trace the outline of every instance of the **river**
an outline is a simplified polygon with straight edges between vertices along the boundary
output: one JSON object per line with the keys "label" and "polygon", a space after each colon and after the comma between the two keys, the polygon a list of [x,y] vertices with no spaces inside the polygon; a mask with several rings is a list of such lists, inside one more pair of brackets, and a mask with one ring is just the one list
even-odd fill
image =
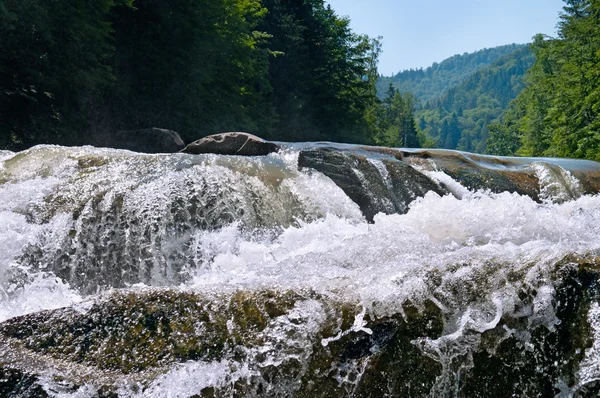
{"label": "river", "polygon": [[[600,252],[600,195],[585,192],[585,171],[575,177],[577,168],[597,173],[600,166],[592,162],[509,158],[500,165],[474,154],[472,158],[493,168],[525,169],[537,178],[537,197],[506,191],[470,188],[443,170],[443,151],[426,162],[414,162],[409,165],[445,193],[430,191],[407,203],[404,211],[377,212],[370,221],[361,207],[326,174],[297,166],[301,148],[292,146],[278,153],[257,157],[176,154],[150,155],[110,149],[40,146],[16,154],[0,150],[0,334],[10,338],[2,345],[4,374],[20,374],[21,391],[12,380],[0,385],[15,396],[96,397],[287,396],[596,396],[600,374],[600,311],[597,281]],[[370,159],[389,188],[386,164],[376,157]],[[75,325],[85,325],[89,337],[77,334]],[[175,325],[178,317],[189,319],[189,327]],[[143,328],[150,330],[147,340],[138,344]],[[105,360],[118,351],[123,359]],[[149,323],[148,313],[156,318],[159,326]],[[106,323],[111,316],[123,323]],[[196,344],[193,350],[180,342]]]}

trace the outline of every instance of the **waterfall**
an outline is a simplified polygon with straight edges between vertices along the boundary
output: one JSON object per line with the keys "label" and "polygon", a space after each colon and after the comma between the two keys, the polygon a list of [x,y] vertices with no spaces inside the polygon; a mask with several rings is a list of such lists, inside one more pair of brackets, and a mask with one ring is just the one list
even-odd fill
{"label": "waterfall", "polygon": [[111,149],[38,146],[19,153],[0,151],[0,354],[0,394],[67,397],[317,396],[434,396],[592,396],[600,390],[600,321],[598,271],[600,264],[600,163],[573,160],[501,158],[438,150],[400,151],[314,143],[284,146],[282,151],[259,157],[175,154],[150,155]]}

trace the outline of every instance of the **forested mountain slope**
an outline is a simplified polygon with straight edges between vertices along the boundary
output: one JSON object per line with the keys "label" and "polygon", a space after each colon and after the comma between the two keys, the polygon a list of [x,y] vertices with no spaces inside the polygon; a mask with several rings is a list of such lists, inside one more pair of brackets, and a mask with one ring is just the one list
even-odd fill
{"label": "forested mountain slope", "polygon": [[509,54],[518,49],[526,47],[522,44],[511,44],[492,48],[483,49],[473,53],[467,53],[460,55],[455,55],[439,63],[435,63],[426,69],[406,70],[390,77],[381,76],[377,83],[379,97],[383,98],[387,93],[390,82],[400,93],[409,92],[424,104],[440,97],[449,89],[463,82],[478,70],[491,65],[503,56]]}
{"label": "forested mountain slope", "polygon": [[534,62],[534,56],[529,47],[521,47],[508,54],[503,56],[491,65],[475,72],[466,80],[462,83],[449,89],[440,99],[433,100],[425,104],[416,114],[419,127],[436,146],[449,149],[457,149],[478,152],[484,152],[489,134],[488,125],[492,123],[497,123],[509,104],[524,88],[524,75]]}

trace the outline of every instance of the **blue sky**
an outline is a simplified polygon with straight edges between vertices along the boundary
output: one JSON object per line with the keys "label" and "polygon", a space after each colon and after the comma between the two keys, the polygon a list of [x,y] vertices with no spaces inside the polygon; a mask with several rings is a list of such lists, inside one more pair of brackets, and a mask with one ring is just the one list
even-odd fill
{"label": "blue sky", "polygon": [[372,37],[383,36],[383,53],[380,57],[379,72],[385,75],[391,75],[405,69],[425,67],[454,55],[510,43],[528,43],[537,32],[555,36],[559,13],[564,4],[561,0],[356,0],[326,0],[339,15],[350,17],[352,29],[357,33],[364,33]]}

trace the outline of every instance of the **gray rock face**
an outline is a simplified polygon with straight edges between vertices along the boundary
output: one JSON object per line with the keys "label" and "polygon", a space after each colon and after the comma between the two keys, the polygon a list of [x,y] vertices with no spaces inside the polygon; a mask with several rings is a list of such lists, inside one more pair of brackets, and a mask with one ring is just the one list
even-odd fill
{"label": "gray rock face", "polygon": [[[493,328],[477,333],[479,343],[467,351],[448,357],[444,368],[430,352],[425,339],[439,340],[452,317],[429,300],[419,310],[407,301],[403,305],[403,313],[377,318],[367,314],[364,319],[371,333],[351,327],[361,308],[354,302],[339,302],[313,292],[274,291],[238,292],[230,296],[211,297],[189,292],[160,290],[115,293],[91,304],[86,311],[66,308],[22,316],[0,323],[0,395],[8,397],[32,397],[47,396],[38,383],[40,379],[57,380],[65,391],[74,394],[83,384],[92,385],[98,392],[97,397],[115,397],[120,386],[126,381],[149,396],[156,378],[167,369],[191,361],[224,361],[249,365],[252,371],[239,382],[198,388],[194,396],[211,397],[236,396],[355,397],[406,396],[416,397],[448,396],[447,391],[457,391],[461,397],[557,396],[561,384],[575,397],[597,397],[600,390],[597,380],[579,379],[580,367],[593,343],[593,331],[588,313],[598,303],[598,259],[589,258],[578,263],[566,259],[551,276],[556,293],[553,310],[559,320],[552,329],[538,323],[526,310],[539,294],[534,290],[521,292],[522,313],[504,313]],[[354,369],[349,365],[363,362],[364,366],[351,390],[343,388],[334,369]],[[312,323],[307,316],[298,317],[298,310],[308,301],[323,309],[320,321]],[[277,366],[268,365],[275,357]]]}
{"label": "gray rock face", "polygon": [[299,168],[311,168],[328,176],[358,205],[367,220],[372,223],[374,216],[378,213],[392,214],[396,213],[403,214],[407,212],[409,204],[417,198],[423,196],[431,190],[443,196],[446,192],[442,188],[407,164],[391,156],[372,158],[361,154],[341,151],[331,148],[320,148],[301,151],[299,158]]}
{"label": "gray rock face", "polygon": [[108,147],[118,149],[124,149],[144,153],[174,153],[180,151],[186,145],[177,132],[170,130],[159,128],[148,128],[150,129],[128,130],[124,130],[111,133],[91,144],[97,146]]}
{"label": "gray rock face", "polygon": [[[375,147],[316,143],[302,146],[298,162],[300,168],[310,168],[326,175],[343,190],[345,194],[357,204],[368,221],[372,222],[375,215],[380,212],[387,214],[406,213],[411,202],[432,190],[440,195],[451,193],[460,199],[463,193],[448,185],[445,180],[435,180],[431,172],[442,172],[461,185],[471,191],[509,192],[527,196],[538,202],[549,200],[558,203],[576,199],[584,194],[596,194],[600,189],[600,168],[597,162],[556,159],[524,158],[505,158],[465,153],[456,151],[423,149],[410,151]],[[571,177],[579,178],[578,182]]]}
{"label": "gray rock face", "polygon": [[226,155],[253,156],[263,156],[277,151],[281,148],[277,144],[266,141],[254,135],[241,132],[229,132],[227,133],[217,134],[205,137],[190,144],[182,150],[182,152],[192,154],[204,154],[208,153]]}

